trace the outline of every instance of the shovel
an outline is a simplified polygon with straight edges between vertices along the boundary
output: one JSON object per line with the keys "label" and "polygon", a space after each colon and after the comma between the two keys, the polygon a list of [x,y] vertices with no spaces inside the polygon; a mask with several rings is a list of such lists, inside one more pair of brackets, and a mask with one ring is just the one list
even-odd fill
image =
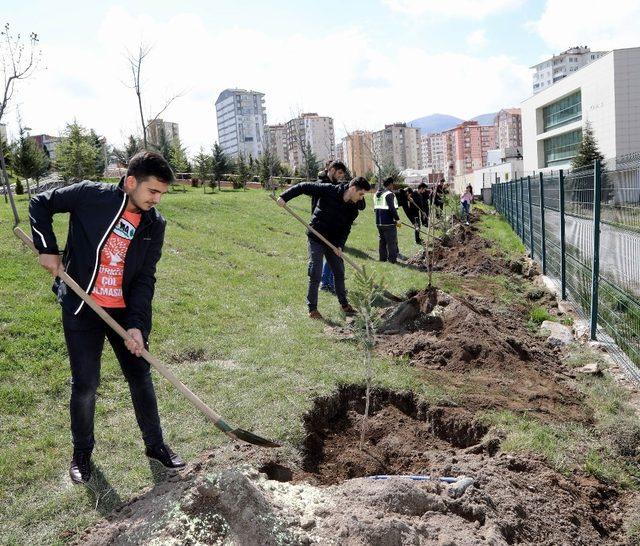
{"label": "shovel", "polygon": [[[343,259],[360,274],[364,275],[363,269],[356,263],[347,256],[321,234],[311,226],[288,206],[285,204],[283,208],[288,212],[334,252],[339,257]],[[405,300],[385,290],[383,292],[384,297],[390,300],[400,302]],[[272,194],[269,195],[277,204],[277,198]]]}
{"label": "shovel", "polygon": [[[262,447],[280,447],[280,444],[261,437],[249,431],[239,428],[235,428],[229,424],[218,414],[208,406],[173,374],[165,365],[143,348],[141,356],[175,387],[192,405],[198,409],[220,430],[234,440],[241,440]],[[121,337],[126,341],[132,339],[125,329],[121,326],[109,315],[67,274],[61,265],[58,275],[61,280],[97,314]],[[30,237],[18,226],[20,221],[10,187],[5,182],[15,221],[12,233],[34,252],[38,253]]]}

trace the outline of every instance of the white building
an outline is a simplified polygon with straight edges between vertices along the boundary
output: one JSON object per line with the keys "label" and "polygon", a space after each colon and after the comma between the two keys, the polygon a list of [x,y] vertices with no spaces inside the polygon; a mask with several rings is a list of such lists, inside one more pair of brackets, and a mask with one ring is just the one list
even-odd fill
{"label": "white building", "polygon": [[404,123],[386,124],[384,129],[373,133],[373,147],[374,157],[382,166],[391,163],[399,170],[410,169],[418,169],[421,164],[421,141],[420,128],[409,127]]}
{"label": "white building", "polygon": [[590,63],[598,59],[607,53],[606,51],[593,52],[586,46],[576,46],[565,51],[531,67],[535,72],[533,76],[533,94],[537,93],[547,88]]}
{"label": "white building", "polygon": [[234,158],[242,153],[247,159],[250,155],[256,158],[261,156],[266,145],[265,138],[266,112],[264,102],[264,94],[259,92],[240,89],[225,89],[218,97],[215,104],[216,108],[218,132],[218,142],[225,153]]}
{"label": "white building", "polygon": [[288,152],[288,163],[294,168],[302,167],[304,160],[303,147],[309,146],[317,161],[323,166],[329,160],[335,158],[335,139],[333,118],[325,116],[320,116],[316,113],[303,113],[298,117],[291,120],[285,124],[285,140]]}
{"label": "white building", "polygon": [[403,178],[403,182],[408,186],[415,188],[421,183],[424,182],[428,183],[432,182],[434,173],[433,169],[429,168],[424,168],[422,169],[406,169],[400,172],[400,174]]}
{"label": "white building", "polygon": [[503,151],[509,148],[521,148],[522,144],[522,135],[521,112],[519,108],[502,109],[496,116],[494,124],[497,126],[497,147]]}
{"label": "white building", "polygon": [[272,155],[276,156],[281,163],[288,163],[288,156],[285,135],[285,128],[284,124],[278,124],[274,125],[265,125],[265,131],[268,147]]}
{"label": "white building", "polygon": [[586,121],[590,122],[600,150],[607,159],[633,152],[640,151],[640,47],[611,51],[578,71],[523,101],[521,108],[522,117],[524,172],[528,173],[548,168],[556,169],[568,167],[572,158],[576,155],[582,136],[582,129]]}
{"label": "white building", "polygon": [[435,133],[427,135],[421,135],[421,168],[430,168],[436,173],[444,173],[446,162],[445,158],[446,142],[446,137],[445,133]]}
{"label": "white building", "polygon": [[160,144],[162,132],[164,133],[164,137],[169,144],[175,140],[179,140],[179,128],[178,123],[170,122],[157,118],[149,123],[148,130],[148,138],[149,142],[157,146]]}

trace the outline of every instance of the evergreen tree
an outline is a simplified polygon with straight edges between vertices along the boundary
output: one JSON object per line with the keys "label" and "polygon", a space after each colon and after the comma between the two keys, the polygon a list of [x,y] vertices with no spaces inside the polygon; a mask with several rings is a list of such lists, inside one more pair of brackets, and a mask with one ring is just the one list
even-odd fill
{"label": "evergreen tree", "polygon": [[151,146],[159,153],[168,161],[170,162],[171,155],[173,146],[173,142],[170,142],[167,137],[165,132],[164,127],[161,126],[158,132],[158,143]]}
{"label": "evergreen tree", "polygon": [[304,163],[303,168],[307,178],[307,180],[315,180],[319,171],[321,166],[312,150],[309,142],[306,142],[303,155],[304,159]]}
{"label": "evergreen tree", "polygon": [[56,148],[56,167],[65,180],[81,180],[94,178],[98,152],[96,148],[89,132],[75,121],[66,127],[63,138]]}
{"label": "evergreen tree", "polygon": [[44,152],[40,149],[24,128],[20,126],[18,140],[13,143],[12,160],[11,162],[14,173],[20,178],[25,180],[30,179],[38,179],[45,174],[48,169],[49,165],[48,159]]}
{"label": "evergreen tree", "polygon": [[212,189],[215,189],[212,172],[212,157],[204,152],[203,148],[201,146],[199,153],[194,158],[195,173],[198,179],[202,181],[203,185],[209,183]]}
{"label": "evergreen tree", "polygon": [[258,162],[258,174],[260,182],[263,186],[267,185],[271,177],[278,176],[283,171],[279,159],[268,148]]}
{"label": "evergreen tree", "polygon": [[593,166],[595,160],[599,160],[602,166],[604,167],[604,157],[599,150],[592,128],[591,123],[587,121],[584,128],[582,136],[582,140],[576,156],[572,159],[571,166],[573,169],[577,169],[589,166]]}
{"label": "evergreen tree", "polygon": [[133,135],[129,135],[125,147],[122,149],[113,148],[113,153],[117,160],[122,164],[126,166],[134,155],[143,148],[142,143],[139,138],[137,138]]}
{"label": "evergreen tree", "polygon": [[225,174],[229,173],[232,169],[232,163],[224,152],[219,144],[215,143],[213,148],[212,157],[212,167],[213,179],[218,185],[218,189],[220,189],[221,180]]}
{"label": "evergreen tree", "polygon": [[234,189],[244,188],[247,182],[251,175],[251,173],[249,165],[244,158],[243,154],[239,154],[236,164],[236,171],[237,175],[234,180],[233,185]]}
{"label": "evergreen tree", "polygon": [[92,128],[89,135],[94,147],[96,148],[97,153],[94,168],[94,174],[95,180],[102,180],[106,166],[106,157],[107,153],[106,144],[106,140],[102,137],[98,136]]}
{"label": "evergreen tree", "polygon": [[181,144],[178,138],[174,138],[171,143],[169,154],[167,160],[175,173],[181,173],[188,172],[189,166],[185,148]]}
{"label": "evergreen tree", "polygon": [[[6,165],[10,165],[11,163],[11,148],[7,142],[0,136],[0,153],[4,153],[4,160]],[[2,183],[1,177],[0,179],[0,183]]]}

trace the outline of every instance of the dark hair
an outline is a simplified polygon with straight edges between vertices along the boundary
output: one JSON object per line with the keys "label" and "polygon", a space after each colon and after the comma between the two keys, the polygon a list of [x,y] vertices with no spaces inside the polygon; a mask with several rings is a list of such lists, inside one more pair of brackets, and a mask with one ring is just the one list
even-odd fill
{"label": "dark hair", "polygon": [[333,168],[336,170],[341,170],[345,172],[346,173],[347,172],[347,168],[345,164],[341,161],[337,160],[335,160],[331,162],[327,168],[327,170]]}
{"label": "dark hair", "polygon": [[418,189],[427,189],[428,187],[426,183],[425,182],[421,182],[418,186]]}
{"label": "dark hair", "polygon": [[354,186],[358,188],[359,189],[367,191],[367,192],[371,190],[371,188],[370,184],[366,178],[359,176],[350,181],[349,183],[349,187],[353,187]]}
{"label": "dark hair", "polygon": [[472,185],[467,185],[466,189],[472,188],[471,189],[473,192],[473,188]]}
{"label": "dark hair", "polygon": [[127,176],[134,176],[138,182],[142,182],[147,178],[152,176],[156,177],[159,181],[166,183],[170,183],[174,181],[174,174],[169,164],[163,156],[157,152],[144,150],[135,154],[129,162],[127,170]]}
{"label": "dark hair", "polygon": [[383,186],[386,187],[394,183],[395,181],[393,177],[389,177],[383,180]]}

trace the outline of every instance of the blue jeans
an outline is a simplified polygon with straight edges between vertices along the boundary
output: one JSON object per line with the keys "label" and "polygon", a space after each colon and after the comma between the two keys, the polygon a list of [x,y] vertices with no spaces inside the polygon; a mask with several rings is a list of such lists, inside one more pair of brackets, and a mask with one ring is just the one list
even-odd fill
{"label": "blue jeans", "polygon": [[462,215],[466,222],[469,222],[470,214],[470,203],[466,201],[462,201],[464,202],[461,202],[462,210]]}
{"label": "blue jeans", "polygon": [[321,286],[329,289],[334,290],[335,289],[334,282],[334,278],[333,273],[329,264],[326,260],[325,260],[322,272],[321,282]]}
{"label": "blue jeans", "polygon": [[323,259],[324,258],[334,274],[336,295],[341,305],[348,305],[345,284],[345,273],[343,260],[339,257],[330,249],[323,244],[310,237],[308,238],[309,260],[308,272],[309,278],[309,282],[307,296],[307,303],[309,311],[317,310],[318,296],[319,287],[322,275]]}

